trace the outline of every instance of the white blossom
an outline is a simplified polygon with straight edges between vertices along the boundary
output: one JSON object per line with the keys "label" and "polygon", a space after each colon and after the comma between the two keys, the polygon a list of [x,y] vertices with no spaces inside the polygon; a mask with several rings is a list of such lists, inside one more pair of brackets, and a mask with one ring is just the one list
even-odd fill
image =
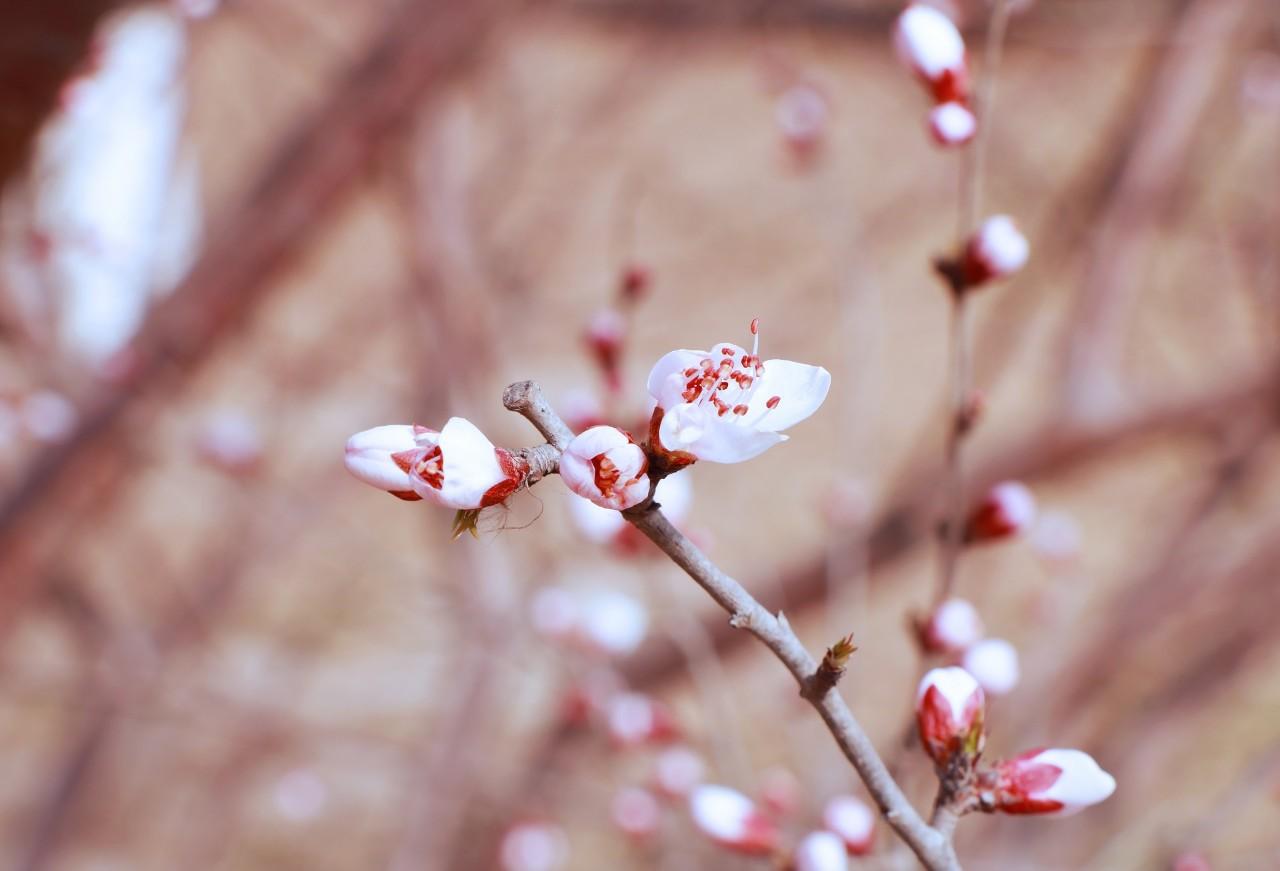
{"label": "white blossom", "polygon": [[650,482],[647,473],[648,460],[643,449],[625,432],[613,426],[594,426],[574,438],[565,448],[560,459],[559,473],[566,485],[576,494],[603,508],[623,510],[641,502],[648,496]]}

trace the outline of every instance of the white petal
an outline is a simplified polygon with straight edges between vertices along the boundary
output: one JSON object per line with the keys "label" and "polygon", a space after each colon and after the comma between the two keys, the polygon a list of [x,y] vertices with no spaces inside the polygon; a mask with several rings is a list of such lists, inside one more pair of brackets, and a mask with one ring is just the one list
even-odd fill
{"label": "white petal", "polygon": [[612,426],[601,425],[591,427],[574,438],[566,448],[565,452],[572,453],[582,458],[590,460],[598,455],[631,443],[630,437],[621,430]]}
{"label": "white petal", "polygon": [[[666,477],[657,484],[654,497],[661,507],[663,513],[672,524],[679,525],[688,515],[693,501],[693,488],[691,475],[677,472]],[[619,515],[619,522],[624,522]]]}
{"label": "white petal", "polygon": [[695,443],[684,448],[702,460],[721,463],[735,463],[745,461],[760,455],[770,447],[787,440],[787,436],[768,430],[761,430],[740,424],[730,414],[720,417],[710,413],[707,417],[707,426]]}
{"label": "white petal", "polygon": [[832,798],[825,807],[823,813],[823,824],[842,839],[850,850],[864,852],[869,849],[875,826],[875,814],[867,804],[854,796],[845,795]]}
{"label": "white petal", "polygon": [[1116,788],[1116,781],[1110,774],[1103,770],[1091,756],[1079,750],[1053,748],[1040,753],[1030,761],[1039,764],[1048,764],[1061,768],[1062,774],[1053,785],[1037,797],[1060,802],[1065,806],[1055,816],[1069,816],[1088,806],[1101,802],[1110,796]]}
{"label": "white petal", "polygon": [[687,452],[704,436],[710,416],[703,407],[686,403],[680,403],[666,408],[659,430],[659,439],[663,447],[670,451],[682,450]]}
{"label": "white petal", "polygon": [[895,47],[902,61],[931,80],[941,76],[946,70],[958,68],[965,60],[965,47],[962,37],[952,21],[946,15],[931,7],[912,4],[899,16],[894,33]]}
{"label": "white petal", "polygon": [[386,425],[357,433],[348,440],[345,449],[345,466],[352,475],[369,485],[391,492],[407,492],[413,489],[412,479],[391,460],[391,454],[413,449],[417,446],[412,425]]}
{"label": "white petal", "polygon": [[[621,532],[626,525],[626,521],[618,511],[600,506],[589,500],[575,494],[571,495],[569,502],[570,515],[576,527],[588,540],[598,543],[605,543],[610,541]],[[660,492],[665,480],[657,486]]]}
{"label": "white petal", "polygon": [[805,836],[796,847],[794,859],[795,871],[848,871],[848,857],[844,842],[834,833],[827,831],[814,831]]}
{"label": "white petal", "polygon": [[748,820],[755,812],[755,805],[748,797],[737,791],[720,785],[704,784],[694,790],[690,799],[690,808],[693,821],[698,828],[716,840],[732,843],[741,839],[746,833]]}
{"label": "white petal", "polygon": [[963,668],[954,666],[942,668],[935,668],[926,674],[919,685],[917,697],[918,706],[931,686],[936,687],[942,697],[950,707],[953,721],[958,724],[962,722],[966,704],[973,692],[981,692],[981,688],[976,679]]}
{"label": "white petal", "polygon": [[[775,358],[764,362],[764,374],[754,389],[747,414],[738,422],[742,425],[752,426],[774,432],[784,430],[810,416],[821,406],[829,391],[831,376],[825,368]],[[781,399],[775,408],[769,409],[766,404],[774,395]]]}
{"label": "white petal", "polygon": [[474,424],[464,418],[456,417],[450,419],[440,433],[438,444],[443,455],[443,479],[441,491],[432,498],[444,506],[460,509],[478,508],[483,495],[507,477],[498,461],[494,446]]}
{"label": "white petal", "polygon": [[996,695],[1003,695],[1013,690],[1018,682],[1020,673],[1017,650],[1005,639],[991,638],[977,643],[965,653],[962,664],[965,670],[972,674],[986,692]]}
{"label": "white petal", "polygon": [[708,352],[683,349],[670,352],[658,360],[648,376],[647,387],[649,393],[661,407],[668,409],[682,402],[681,394],[685,388],[686,380],[683,376],[683,372],[690,367],[697,367],[702,359],[709,356]]}

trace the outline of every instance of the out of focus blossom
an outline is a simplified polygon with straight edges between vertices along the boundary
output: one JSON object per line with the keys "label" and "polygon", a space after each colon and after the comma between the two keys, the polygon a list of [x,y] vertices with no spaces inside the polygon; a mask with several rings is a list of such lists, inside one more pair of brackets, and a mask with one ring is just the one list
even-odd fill
{"label": "out of focus blossom", "polygon": [[1063,817],[1072,815],[1087,807],[1105,800],[1115,791],[1116,783],[1112,776],[1100,768],[1092,757],[1080,750],[1055,748],[1031,751],[996,765],[997,781],[993,802],[996,809],[1009,814],[1039,814]]}
{"label": "out of focus blossom", "polygon": [[[622,539],[638,534],[617,510],[605,508],[585,499],[574,498],[569,501],[570,515],[578,531],[591,541],[603,544],[611,543],[628,546]],[[693,493],[692,480],[689,475],[677,473],[666,476],[656,485],[654,500],[661,506],[663,514],[678,528],[687,517],[691,506]]]}
{"label": "out of focus blossom", "polygon": [[921,81],[937,103],[966,102],[969,95],[969,78],[964,41],[952,20],[937,9],[917,3],[911,3],[898,17],[894,31],[894,45],[900,59]]}
{"label": "out of focus blossom", "polygon": [[364,431],[351,437],[346,444],[346,468],[363,482],[403,498],[422,498],[448,508],[472,510],[499,504],[512,495],[524,481],[529,469],[521,458],[493,445],[475,425],[463,418],[453,417],[439,433],[422,426],[390,425]]}
{"label": "out of focus blossom", "polygon": [[1208,861],[1203,855],[1196,853],[1183,853],[1175,858],[1171,866],[1170,871],[1212,871],[1212,867]]}
{"label": "out of focus blossom", "polygon": [[648,378],[648,392],[656,400],[651,447],[662,449],[674,466],[700,460],[722,463],[747,461],[788,438],[781,431],[809,417],[823,404],[830,386],[830,374],[825,368],[780,359],[762,360],[758,355],[758,325],[753,321],[752,332],[756,337],[752,353],[731,343],[718,344],[709,351],[679,350],[668,353],[655,364]]}
{"label": "out of focus blossom", "polygon": [[751,799],[736,790],[720,785],[705,784],[695,788],[690,797],[690,811],[694,825],[717,844],[730,850],[749,855],[767,855],[775,850],[779,841],[779,832],[773,821],[761,811]]}
{"label": "out of focus blossom", "polygon": [[778,98],[775,109],[775,120],[784,141],[798,159],[812,158],[825,137],[830,117],[830,108],[828,99],[820,89],[808,83],[799,83],[785,90]]}
{"label": "out of focus blossom", "polygon": [[518,823],[506,831],[499,846],[499,865],[503,871],[555,871],[565,866],[569,858],[569,842],[562,828],[550,822],[530,822]]}
{"label": "out of focus blossom", "polygon": [[997,215],[985,219],[966,246],[961,267],[966,287],[974,287],[990,281],[1007,277],[1022,269],[1030,255],[1030,244],[1012,219],[1005,215]]}
{"label": "out of focus blossom", "polygon": [[604,375],[611,390],[618,390],[621,386],[621,357],[626,337],[626,320],[620,311],[612,308],[600,310],[593,315],[586,328],[585,339],[588,347]]}
{"label": "out of focus blossom", "polygon": [[228,410],[224,410],[212,414],[202,422],[197,438],[197,450],[206,460],[223,469],[233,472],[242,472],[253,468],[261,458],[263,447],[261,434],[255,421],[244,413]]}
{"label": "out of focus blossom", "polygon": [[772,766],[761,774],[759,795],[762,802],[774,815],[783,816],[793,813],[797,808],[801,800],[802,786],[795,774],[784,766]]}
{"label": "out of focus blossom", "polygon": [[983,542],[996,540],[1019,534],[1027,530],[1035,520],[1036,506],[1034,496],[1026,486],[1018,482],[1004,482],[994,486],[971,516],[965,531],[965,540],[969,542]]}
{"label": "out of focus blossom", "polygon": [[605,412],[603,406],[595,392],[584,388],[576,388],[565,392],[558,406],[562,416],[572,431],[578,432],[603,423]]}
{"label": "out of focus blossom", "polygon": [[828,831],[814,831],[803,837],[795,849],[793,862],[795,871],[847,871],[849,866],[848,857],[844,844],[838,836]]}
{"label": "out of focus blossom", "polygon": [[295,822],[306,822],[321,816],[328,802],[329,791],[324,781],[312,771],[305,769],[296,769],[283,775],[276,781],[273,796],[276,807],[282,816]]}
{"label": "out of focus blossom", "polygon": [[626,266],[622,271],[619,283],[619,296],[626,304],[634,304],[642,299],[647,293],[652,283],[652,273],[645,265],[633,263]]}
{"label": "out of focus blossom", "polygon": [[1040,514],[1030,534],[1030,543],[1037,553],[1049,561],[1061,563],[1069,562],[1079,556],[1081,545],[1081,533],[1078,525],[1072,516],[1066,512],[1054,510]]}
{"label": "out of focus blossom", "polygon": [[918,728],[922,744],[927,754],[939,765],[946,765],[953,756],[961,753],[972,757],[981,751],[984,738],[983,727],[985,708],[985,700],[983,690],[974,677],[960,667],[934,668],[923,677],[918,690],[916,707]]}
{"label": "out of focus blossom", "polygon": [[19,414],[24,428],[31,437],[38,441],[48,443],[57,443],[65,441],[70,438],[78,420],[78,412],[69,399],[60,393],[50,390],[39,390],[29,394],[22,399],[19,409]]}
{"label": "out of focus blossom", "polygon": [[221,5],[221,0],[172,0],[174,6],[180,13],[189,18],[196,19],[206,18],[214,14]]}
{"label": "out of focus blossom", "polygon": [[0,283],[9,291],[13,306],[33,335],[50,335],[58,345],[91,366],[101,366],[127,346],[139,328],[154,296],[169,291],[183,276],[196,255],[201,222],[196,164],[181,152],[181,135],[185,105],[183,71],[188,50],[182,21],[170,8],[150,5],[128,9],[108,19],[94,37],[94,64],[64,86],[61,105],[36,139],[28,178],[7,190],[0,212]]}
{"label": "out of focus blossom", "polygon": [[852,855],[864,855],[870,852],[874,841],[876,815],[866,803],[854,796],[842,795],[830,799],[824,807],[822,818],[824,826],[840,838],[846,850]]}
{"label": "out of focus blossom", "polygon": [[655,760],[653,777],[655,786],[663,794],[672,798],[680,798],[688,795],[692,789],[702,783],[706,770],[706,764],[700,755],[686,746],[673,746],[662,751]]}
{"label": "out of focus blossom", "polygon": [[971,110],[965,105],[955,102],[946,102],[934,107],[928,114],[928,125],[935,142],[945,147],[952,147],[965,144],[972,140],[977,131],[977,122]]}
{"label": "out of focus blossom", "polygon": [[965,652],[961,662],[962,667],[975,678],[987,694],[996,695],[1003,695],[1012,691],[1018,683],[1020,675],[1018,654],[1015,647],[1008,641],[998,638],[990,638],[977,642]]}
{"label": "out of focus blossom", "polygon": [[573,590],[555,586],[541,588],[530,600],[530,617],[536,632],[554,640],[576,644],[609,656],[625,656],[635,651],[644,640],[649,624],[648,611],[642,603],[627,594],[608,588]]}
{"label": "out of focus blossom", "polygon": [[644,838],[656,833],[661,821],[661,808],[656,798],[648,790],[632,787],[623,789],[616,793],[611,804],[611,817],[613,822],[623,833],[636,838]]}
{"label": "out of focus blossom", "polygon": [[975,607],[965,599],[953,598],[943,602],[935,608],[924,627],[923,638],[926,649],[933,653],[957,653],[966,649],[982,638],[984,631],[982,620]]}
{"label": "out of focus blossom", "polygon": [[628,747],[651,743],[662,743],[671,741],[679,737],[679,730],[673,715],[666,706],[640,693],[622,693],[611,699],[607,707],[607,723],[610,736],[619,746]]}
{"label": "out of focus blossom", "polygon": [[648,461],[644,450],[619,428],[608,426],[595,426],[575,437],[565,448],[560,459],[559,474],[571,491],[604,509],[622,510],[634,506],[648,497],[650,484],[647,473]]}

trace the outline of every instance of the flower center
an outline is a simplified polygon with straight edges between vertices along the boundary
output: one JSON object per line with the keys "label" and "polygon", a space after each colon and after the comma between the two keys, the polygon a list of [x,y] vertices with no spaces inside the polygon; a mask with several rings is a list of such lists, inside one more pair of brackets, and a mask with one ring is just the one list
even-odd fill
{"label": "flower center", "polygon": [[[753,339],[753,348],[749,353],[729,344],[717,346],[695,366],[687,368],[682,373],[686,384],[681,396],[686,403],[706,408],[720,418],[729,415],[740,418],[748,414],[750,401],[758,386],[756,382],[764,375],[765,367],[758,353],[759,339],[759,318],[751,322],[750,329]],[[781,400],[781,396],[773,396],[765,403],[768,410],[775,409]]]}

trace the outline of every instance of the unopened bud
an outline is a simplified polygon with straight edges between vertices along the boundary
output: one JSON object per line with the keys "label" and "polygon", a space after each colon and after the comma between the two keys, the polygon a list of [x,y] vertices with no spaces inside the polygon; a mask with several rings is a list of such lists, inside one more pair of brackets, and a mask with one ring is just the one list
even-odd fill
{"label": "unopened bud", "polygon": [[921,742],[926,752],[937,765],[945,766],[959,753],[974,759],[981,751],[984,741],[984,729],[985,697],[982,689],[974,677],[960,667],[933,668],[922,680],[917,693],[917,721]]}
{"label": "unopened bud", "polygon": [[649,492],[648,461],[644,450],[632,440],[629,435],[616,427],[596,426],[587,430],[573,439],[564,450],[560,460],[559,472],[566,485],[575,493],[601,507],[622,510],[637,504],[647,498]]}
{"label": "unopened bud", "polygon": [[965,599],[954,598],[945,601],[936,608],[923,627],[922,641],[927,652],[938,654],[952,654],[962,652],[982,638],[984,631],[983,623],[975,607]]}
{"label": "unopened bud", "polygon": [[1017,685],[1020,675],[1018,654],[1011,642],[998,638],[989,638],[976,643],[966,651],[962,660],[962,665],[978,682],[986,693],[993,695],[1003,695],[1012,691]]}
{"label": "unopened bud", "polygon": [[1030,251],[1029,243],[1011,218],[1005,215],[996,215],[986,219],[969,241],[964,251],[961,269],[965,284],[969,288],[1014,274],[1026,264]]}
{"label": "unopened bud", "polygon": [[778,847],[779,835],[777,827],[748,797],[733,789],[718,785],[704,784],[693,791],[690,798],[690,811],[694,825],[717,844],[732,851],[749,855],[768,855]]}
{"label": "unopened bud", "polygon": [[663,794],[670,798],[681,798],[686,796],[704,780],[706,765],[701,756],[688,747],[676,746],[665,750],[656,758],[653,778],[655,786]]}
{"label": "unopened bud", "polygon": [[622,789],[615,795],[611,805],[611,817],[613,822],[623,833],[634,838],[641,839],[651,836],[656,832],[661,821],[661,809],[655,797],[647,790],[635,787]]}
{"label": "unopened bud", "polygon": [[929,130],[936,143],[944,147],[957,147],[968,143],[974,138],[977,128],[977,120],[969,107],[957,102],[945,102],[936,106],[929,112],[928,119]]}
{"label": "unopened bud", "polygon": [[795,850],[793,861],[794,871],[848,871],[848,855],[840,838],[830,831],[814,831],[802,838]]}
{"label": "unopened bud", "polygon": [[874,839],[876,815],[867,804],[854,796],[845,795],[835,797],[828,801],[824,809],[822,818],[824,826],[840,838],[849,854],[854,855],[866,855],[871,851]]}
{"label": "unopened bud", "polygon": [[954,23],[946,15],[934,8],[913,2],[901,13],[895,25],[894,44],[900,59],[921,80],[937,103],[957,102],[966,103],[969,95],[969,78],[964,41]]}
{"label": "unopened bud", "polygon": [[663,705],[639,693],[623,693],[613,698],[608,704],[607,717],[609,733],[618,746],[631,747],[649,743],[663,743],[679,738],[679,730],[673,714]]}
{"label": "unopened bud", "polygon": [[1039,814],[1057,816],[1068,816],[1108,798],[1116,789],[1115,778],[1100,768],[1091,756],[1079,750],[1054,748],[1030,751],[1012,759],[1000,762],[996,767],[998,779],[992,803],[997,811],[1012,814]]}
{"label": "unopened bud", "polygon": [[1031,491],[1024,485],[1018,482],[1003,482],[993,487],[987,496],[970,517],[965,533],[965,541],[971,543],[997,540],[1021,533],[1030,527],[1036,517],[1036,503]]}

